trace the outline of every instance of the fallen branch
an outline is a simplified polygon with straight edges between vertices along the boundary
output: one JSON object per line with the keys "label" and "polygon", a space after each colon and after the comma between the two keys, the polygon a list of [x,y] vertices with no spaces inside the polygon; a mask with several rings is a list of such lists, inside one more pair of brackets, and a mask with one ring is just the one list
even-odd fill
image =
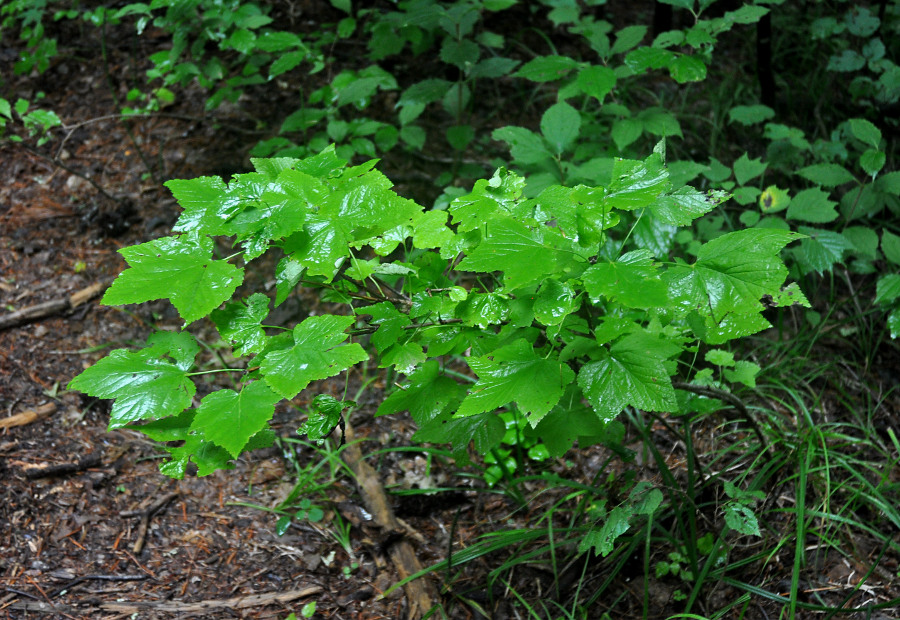
{"label": "fallen branch", "polygon": [[[353,428],[347,422],[344,434],[347,443],[342,452],[344,460],[354,473],[359,490],[368,511],[373,516],[373,520],[387,532],[404,531],[403,526],[394,514],[388,502],[388,498],[377,473],[364,459],[358,443],[353,442],[354,434]],[[388,552],[400,578],[404,579],[423,570],[411,544],[403,537],[388,548]],[[431,609],[433,599],[428,582],[422,579],[410,581],[404,586],[409,606],[408,618],[412,620],[420,618]]]}
{"label": "fallen branch", "polygon": [[35,409],[26,410],[19,413],[0,420],[0,429],[8,428],[27,425],[47,417],[56,412],[57,408],[56,404],[51,402],[40,406]]}
{"label": "fallen branch", "polygon": [[132,550],[133,554],[140,554],[146,541],[146,536],[149,526],[149,522],[153,515],[178,496],[178,492],[172,492],[160,498],[145,509],[136,511],[126,511],[120,512],[120,516],[125,517],[131,517],[140,516],[141,520],[138,529],[137,539],[133,545]]}
{"label": "fallen branch", "polygon": [[[142,611],[151,611],[176,614],[202,614],[207,617],[205,612],[221,609],[245,609],[278,603],[282,604],[321,593],[325,590],[320,586],[311,586],[296,590],[244,596],[218,600],[209,600],[191,603],[187,602],[171,601],[150,602],[140,601],[127,602],[123,601],[114,601],[92,604],[91,607],[102,609],[106,611],[127,614],[136,614]],[[63,613],[76,614],[83,611],[75,601],[68,605],[54,605],[41,601],[24,601],[9,604],[7,608],[17,610],[58,614]]]}
{"label": "fallen branch", "polygon": [[76,462],[53,465],[42,467],[33,467],[23,471],[24,476],[29,479],[57,476],[80,472],[100,464],[102,459],[99,454],[94,453],[86,456]]}
{"label": "fallen branch", "polygon": [[53,300],[24,308],[0,317],[0,330],[11,328],[53,315],[69,311],[98,296],[107,288],[108,282],[102,281],[93,284],[62,299]]}

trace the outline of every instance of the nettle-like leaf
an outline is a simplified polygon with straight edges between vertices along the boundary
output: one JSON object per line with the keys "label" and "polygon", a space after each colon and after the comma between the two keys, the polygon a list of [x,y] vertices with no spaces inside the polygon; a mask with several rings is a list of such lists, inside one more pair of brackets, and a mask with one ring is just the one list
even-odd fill
{"label": "nettle-like leaf", "polygon": [[366,353],[358,343],[342,344],[349,336],[344,331],[355,322],[355,317],[326,315],[308,318],[293,329],[293,345],[286,349],[277,350],[262,354],[260,369],[267,384],[277,393],[286,398],[293,398],[312,381],[326,378],[336,375],[357,363],[369,359]]}
{"label": "nettle-like leaf", "polygon": [[707,315],[717,322],[723,319],[730,313],[738,314],[757,313],[762,309],[760,299],[779,290],[788,272],[779,256],[780,250],[793,240],[800,239],[803,235],[795,232],[773,229],[749,229],[726,234],[702,245],[698,253],[698,259],[693,265],[676,265],[666,271],[664,278],[668,285],[671,298],[685,313],[695,311],[702,315]]}
{"label": "nettle-like leaf", "polygon": [[563,394],[565,387],[574,380],[575,374],[567,364],[537,354],[530,343],[520,338],[513,343],[494,351],[492,355],[469,359],[468,364],[479,378],[459,407],[457,415],[464,416],[493,411],[515,401],[519,409],[528,416],[530,422],[534,425],[555,406]]}
{"label": "nettle-like leaf", "polygon": [[187,333],[156,332],[148,339],[146,348],[136,351],[121,349],[113,351],[106,357],[74,378],[69,384],[70,389],[81,391],[98,398],[115,399],[110,415],[109,430],[120,428],[134,421],[156,419],[178,414],[191,405],[191,401],[196,391],[195,385],[188,375],[199,347],[193,337]]}
{"label": "nettle-like leaf", "polygon": [[282,399],[262,381],[255,381],[243,387],[239,392],[223,388],[204,397],[194,416],[191,428],[206,440],[224,448],[233,457],[238,457],[251,437],[265,428],[274,414],[274,405]]}
{"label": "nettle-like leaf", "polygon": [[659,276],[650,250],[636,250],[620,257],[615,261],[599,262],[588,269],[582,276],[587,292],[595,299],[602,296],[632,308],[650,308],[667,306],[669,300],[667,288]]}
{"label": "nettle-like leaf", "polygon": [[599,348],[599,359],[583,365],[578,374],[578,384],[602,421],[610,421],[628,405],[651,411],[673,412],[677,410],[677,403],[669,374],[662,362],[681,351],[680,347],[643,333],[635,333],[623,337],[608,349]]}
{"label": "nettle-like leaf", "polygon": [[488,222],[482,242],[457,267],[463,271],[483,272],[500,271],[504,272],[504,285],[510,290],[543,280],[547,276],[561,272],[573,272],[578,269],[577,254],[578,248],[554,229],[544,226],[530,227],[509,217],[495,217]]}
{"label": "nettle-like leaf", "polygon": [[260,293],[256,293],[247,298],[246,303],[238,302],[228,303],[224,310],[214,310],[210,316],[222,336],[236,345],[235,354],[240,356],[261,351],[266,341],[266,336],[260,324],[268,314],[269,298]]}
{"label": "nettle-like leaf", "polygon": [[184,235],[166,237],[120,250],[130,266],[113,283],[103,296],[102,303],[108,305],[138,303],[159,299],[169,299],[187,324],[207,315],[223,302],[229,299],[243,279],[243,270],[226,262],[212,259],[213,239],[195,232]]}

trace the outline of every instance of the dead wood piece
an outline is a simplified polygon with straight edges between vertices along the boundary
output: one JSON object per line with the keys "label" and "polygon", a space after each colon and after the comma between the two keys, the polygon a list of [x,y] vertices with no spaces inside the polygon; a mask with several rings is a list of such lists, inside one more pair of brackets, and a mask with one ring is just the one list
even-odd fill
{"label": "dead wood piece", "polygon": [[141,516],[141,520],[138,529],[137,537],[131,551],[135,554],[140,554],[145,543],[151,517],[179,495],[176,491],[163,496],[144,509],[137,511],[128,511],[120,512],[120,516],[127,517]]}
{"label": "dead wood piece", "polygon": [[123,613],[136,613],[142,610],[151,610],[175,613],[200,613],[222,608],[241,609],[268,605],[275,603],[286,603],[299,599],[322,593],[324,589],[320,586],[310,586],[305,588],[284,592],[276,592],[217,600],[209,600],[193,603],[173,601],[157,602],[123,602],[119,601],[102,603],[100,607],[105,610]]}
{"label": "dead wood piece", "polygon": [[98,581],[142,581],[148,579],[148,575],[119,575],[97,574],[89,574],[71,579],[64,585],[48,593],[48,598],[53,598],[61,593],[69,590],[76,585],[84,582],[93,580]]}
{"label": "dead wood piece", "polygon": [[[367,509],[373,516],[373,520],[387,531],[404,530],[403,526],[393,513],[387,495],[376,471],[364,460],[359,444],[353,442],[354,432],[348,422],[344,433],[347,443],[343,451],[344,460],[355,474],[357,485]],[[436,597],[430,584],[426,580],[418,579],[407,583],[404,587],[409,605],[409,619],[417,620],[430,610]],[[388,552],[400,578],[404,579],[422,570],[422,566],[417,557],[411,544],[406,539],[401,539],[389,547]]]}
{"label": "dead wood piece", "polygon": [[15,327],[66,311],[72,310],[98,296],[108,287],[108,281],[101,281],[78,291],[62,299],[57,299],[27,307],[5,315],[0,316],[0,330]]}
{"label": "dead wood piece", "polygon": [[101,464],[101,455],[94,453],[84,457],[78,461],[73,463],[66,463],[41,467],[35,467],[27,469],[23,473],[26,478],[31,479],[65,475],[80,472]]}
{"label": "dead wood piece", "polygon": [[27,425],[44,418],[56,412],[57,408],[56,404],[51,402],[40,406],[34,409],[27,410],[0,420],[0,429],[8,428]]}

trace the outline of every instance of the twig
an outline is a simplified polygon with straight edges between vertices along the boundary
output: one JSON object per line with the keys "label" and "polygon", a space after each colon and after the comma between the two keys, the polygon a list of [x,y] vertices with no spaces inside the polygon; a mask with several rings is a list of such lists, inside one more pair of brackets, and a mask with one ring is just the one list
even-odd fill
{"label": "twig", "polygon": [[95,188],[101,195],[114,202],[118,202],[118,200],[110,194],[101,186],[91,178],[80,172],[72,168],[58,159],[42,153],[36,149],[24,143],[19,143],[25,150],[78,177],[83,179]]}
{"label": "twig", "polygon": [[102,281],[93,284],[62,299],[57,299],[27,307],[5,315],[0,316],[0,331],[60,313],[72,310],[103,293],[108,285],[108,281]]}
{"label": "twig", "polygon": [[73,463],[66,463],[44,467],[37,467],[28,469],[23,472],[25,477],[29,479],[34,479],[46,477],[60,476],[80,472],[99,465],[102,461],[101,456],[97,453],[92,453]]}
{"label": "twig", "polygon": [[146,541],[146,536],[150,520],[153,515],[178,496],[178,492],[172,492],[160,498],[148,507],[142,510],[120,512],[120,516],[125,517],[131,517],[140,516],[141,520],[139,526],[136,540],[132,548],[133,553],[140,554]]}
{"label": "twig", "polygon": [[51,598],[55,597],[78,584],[89,580],[112,581],[141,581],[149,578],[145,575],[116,575],[92,574],[78,577],[69,581],[64,585],[52,591],[47,595]]}
{"label": "twig", "polygon": [[27,425],[47,417],[57,411],[57,404],[51,402],[40,406],[34,409],[27,410],[0,420],[0,429],[8,428]]}
{"label": "twig", "polygon": [[130,602],[107,602],[99,604],[104,610],[125,613],[137,613],[143,610],[153,610],[178,614],[199,613],[207,617],[209,612],[214,609],[243,609],[277,603],[286,603],[299,599],[322,593],[325,589],[320,586],[310,586],[296,590],[251,595],[227,599],[192,602],[167,601],[161,602],[144,602],[140,601]]}
{"label": "twig", "polygon": [[[353,441],[354,431],[348,422],[344,433],[348,442],[342,453],[344,460],[354,473],[356,483],[367,509],[373,516],[373,520],[387,532],[402,531],[402,525],[393,513],[377,473],[364,459],[358,443]],[[408,619],[419,619],[431,609],[434,596],[431,592],[430,584],[422,579],[417,579],[406,584],[405,589],[409,608]],[[404,537],[390,546],[388,552],[400,578],[403,579],[420,571],[422,567],[411,545]]]}

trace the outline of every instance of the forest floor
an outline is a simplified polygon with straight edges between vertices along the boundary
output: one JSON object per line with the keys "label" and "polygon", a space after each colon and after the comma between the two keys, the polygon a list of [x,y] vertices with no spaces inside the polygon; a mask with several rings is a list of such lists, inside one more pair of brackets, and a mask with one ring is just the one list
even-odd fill
{"label": "forest floor", "polygon": [[[505,494],[463,490],[479,481],[443,471],[440,463],[415,452],[381,454],[376,465],[384,487],[441,485],[455,491],[430,497],[395,498],[394,508],[405,524],[402,532],[385,531],[371,524],[351,476],[339,474],[317,497],[325,512],[323,521],[296,524],[280,537],[276,532],[277,516],[253,505],[271,509],[296,489],[298,475],[319,456],[303,445],[288,443],[238,459],[235,470],[175,481],[159,474],[160,452],[141,435],[127,430],[107,431],[108,404],[65,389],[69,380],[109,351],[142,342],[153,329],[180,329],[180,321],[165,301],[121,308],[99,305],[97,296],[125,266],[117,250],[168,234],[179,210],[161,181],[215,174],[226,176],[246,168],[246,145],[262,137],[254,121],[223,107],[214,118],[203,111],[204,93],[187,93],[162,114],[126,123],[118,118],[108,79],[122,100],[132,51],[128,33],[110,35],[111,65],[76,58],[97,42],[69,40],[58,63],[41,76],[13,76],[11,56],[0,53],[0,74],[11,77],[6,86],[28,98],[45,92],[42,105],[58,112],[67,129],[37,153],[5,144],[0,151],[0,315],[55,301],[55,313],[0,330],[0,594],[0,618],[180,618],[199,617],[283,618],[315,600],[317,618],[353,619],[406,618],[411,610],[402,589],[381,597],[401,577],[391,563],[390,548],[398,536],[410,542],[424,567],[445,559],[449,548],[465,548],[481,534],[525,523],[558,498],[552,492],[522,510]],[[383,378],[351,376],[350,395],[366,384],[350,422],[366,453],[407,444],[413,429],[405,419],[373,417],[385,387]],[[474,604],[456,607],[455,617],[478,617],[479,606],[496,619],[516,617],[504,601],[510,592],[487,585],[488,558],[472,562],[452,584],[426,577],[436,602],[457,596]],[[640,617],[644,584],[627,576],[641,574],[640,558],[609,594],[620,599],[615,617]],[[567,595],[548,570],[516,571],[511,586],[536,598]],[[590,483],[605,456],[599,448],[580,452],[557,465],[570,479]],[[648,588],[654,618],[677,613],[676,584],[657,582]],[[832,583],[848,581],[859,567],[830,557],[821,572]],[[388,177],[421,182],[423,163],[388,162]],[[293,411],[281,410],[273,426],[281,437],[291,437],[301,421]],[[872,578],[881,599],[900,596],[895,577],[887,573]],[[740,596],[738,591],[722,585],[708,602],[713,610]],[[777,617],[778,605],[754,604],[744,618]],[[293,299],[284,312],[308,313],[311,300]],[[340,394],[345,386],[326,382],[319,389]],[[888,382],[898,376],[896,366],[881,369]],[[334,534],[349,524],[347,546]],[[105,196],[73,170],[94,180]]]}

